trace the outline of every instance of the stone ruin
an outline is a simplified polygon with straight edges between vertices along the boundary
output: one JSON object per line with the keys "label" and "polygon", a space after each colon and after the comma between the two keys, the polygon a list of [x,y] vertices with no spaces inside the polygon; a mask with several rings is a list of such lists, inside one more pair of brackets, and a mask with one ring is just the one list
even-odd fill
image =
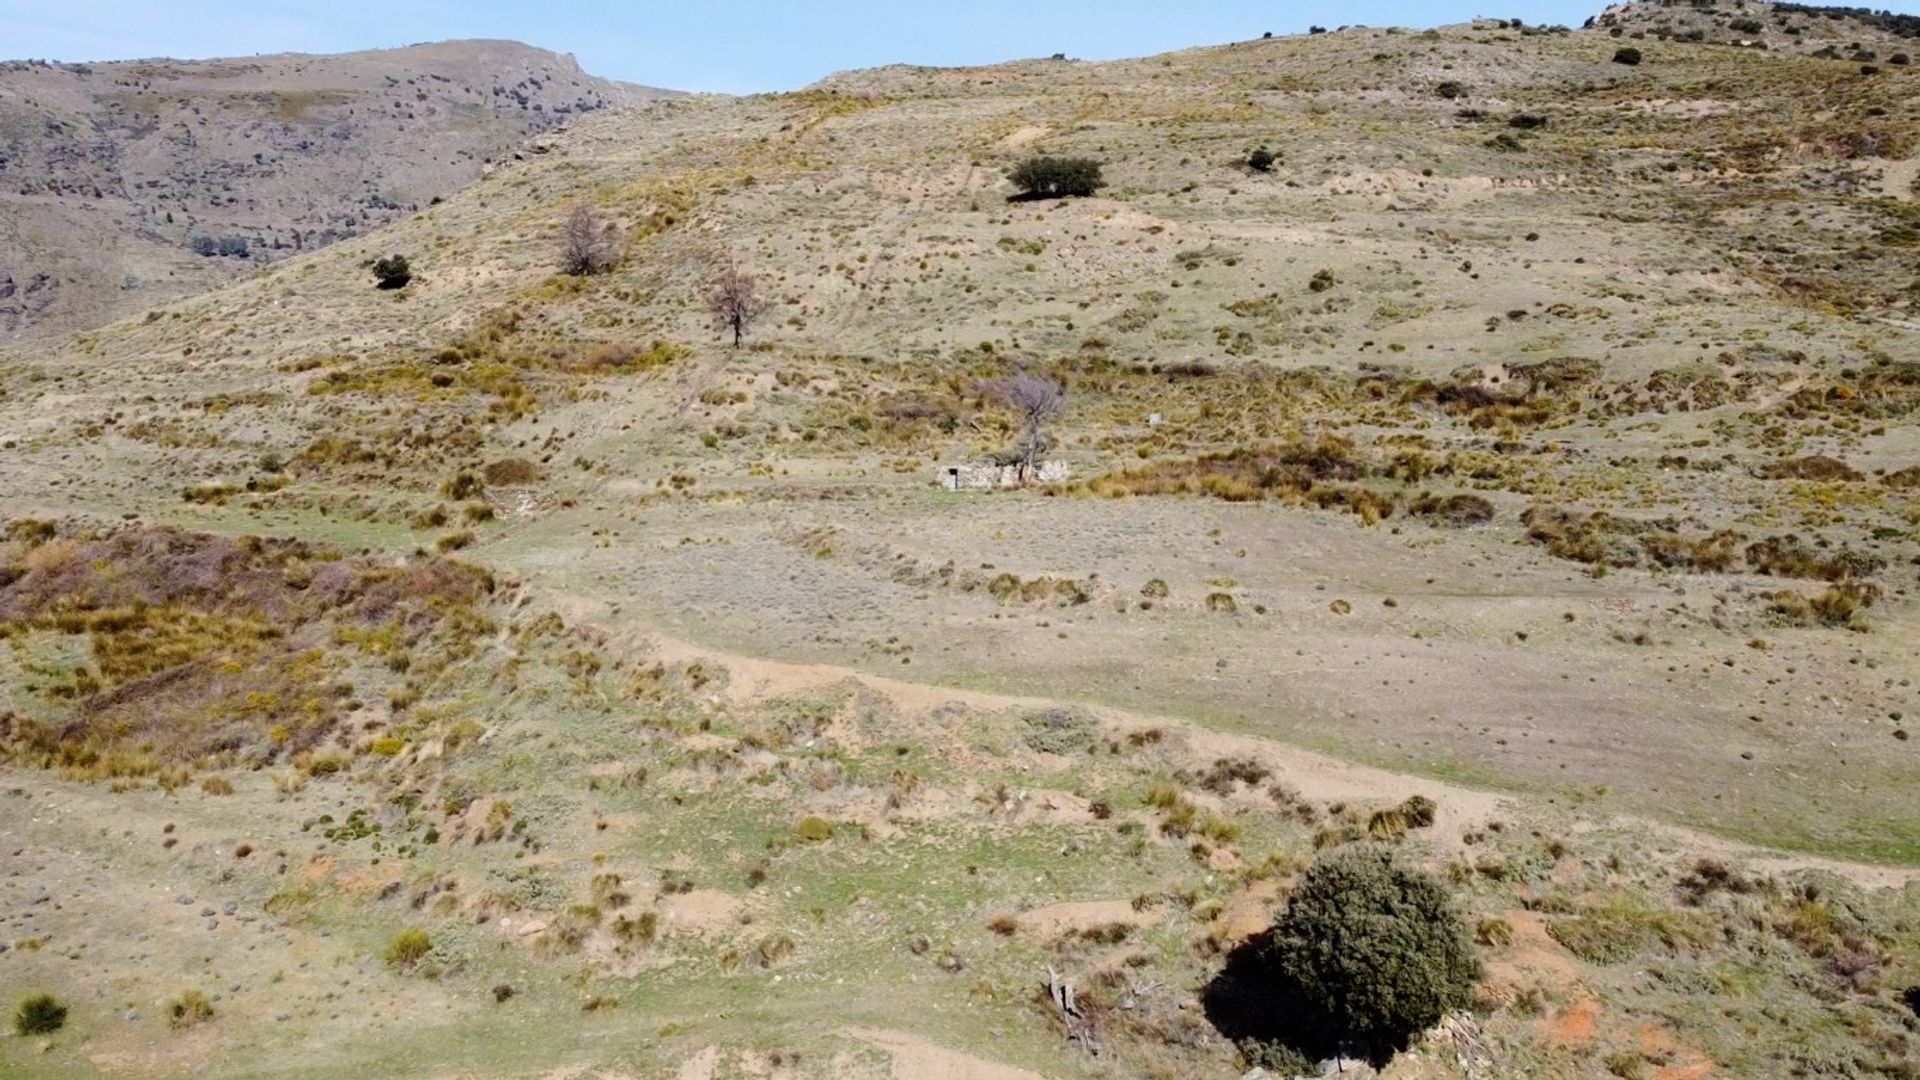
{"label": "stone ruin", "polygon": [[[1018,464],[1003,465],[989,460],[968,463],[943,465],[938,470],[937,478],[942,487],[949,491],[981,491],[1021,487],[1021,470]],[[1063,461],[1047,460],[1036,464],[1028,479],[1029,484],[1050,484],[1065,481],[1071,472]]]}

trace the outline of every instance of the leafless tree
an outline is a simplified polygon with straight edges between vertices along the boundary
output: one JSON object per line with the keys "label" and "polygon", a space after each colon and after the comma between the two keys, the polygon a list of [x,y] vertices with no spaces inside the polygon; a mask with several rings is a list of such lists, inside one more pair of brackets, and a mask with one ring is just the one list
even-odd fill
{"label": "leafless tree", "polygon": [[598,213],[588,204],[580,204],[572,210],[563,224],[561,236],[561,268],[564,273],[574,276],[585,276],[602,272],[612,267],[618,256],[617,242]]}
{"label": "leafless tree", "polygon": [[739,348],[752,324],[767,309],[767,303],[759,296],[757,279],[729,261],[714,283],[708,297],[709,308],[716,328],[724,332],[731,331],[733,338],[733,347]]}
{"label": "leafless tree", "polygon": [[1021,436],[1017,449],[1020,455],[1020,477],[1023,484],[1031,478],[1037,461],[1050,445],[1044,430],[1045,426],[1065,411],[1067,400],[1065,388],[1055,380],[1039,375],[1023,374],[987,383],[985,389],[988,394],[1015,411],[1021,419]]}

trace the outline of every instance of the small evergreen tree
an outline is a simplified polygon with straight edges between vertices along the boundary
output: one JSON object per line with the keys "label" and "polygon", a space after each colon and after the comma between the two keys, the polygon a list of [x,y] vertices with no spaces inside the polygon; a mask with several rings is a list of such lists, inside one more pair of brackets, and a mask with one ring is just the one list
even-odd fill
{"label": "small evergreen tree", "polygon": [[1636,66],[1640,64],[1643,58],[1640,50],[1633,47],[1622,47],[1616,51],[1613,57],[1614,63],[1630,66]]}
{"label": "small evergreen tree", "polygon": [[1022,197],[1033,199],[1052,199],[1090,196],[1105,185],[1101,163],[1088,158],[1059,158],[1040,156],[1024,161],[1009,174],[1009,179],[1021,191]]}
{"label": "small evergreen tree", "polygon": [[398,254],[378,259],[372,267],[377,283],[377,287],[384,290],[394,290],[403,288],[411,281],[411,272],[408,260],[403,256]]}
{"label": "small evergreen tree", "polygon": [[1273,931],[1274,958],[1283,973],[1300,987],[1309,1002],[1339,1029],[1365,1045],[1376,1057],[1402,1045],[1409,1036],[1431,1027],[1449,1011],[1466,1005],[1480,970],[1465,927],[1443,887],[1430,876],[1398,865],[1387,848],[1348,847],[1320,861],[1308,871]]}
{"label": "small evergreen tree", "polygon": [[1265,173],[1271,170],[1276,161],[1276,156],[1267,148],[1263,146],[1254,150],[1248,157],[1247,164],[1255,172]]}

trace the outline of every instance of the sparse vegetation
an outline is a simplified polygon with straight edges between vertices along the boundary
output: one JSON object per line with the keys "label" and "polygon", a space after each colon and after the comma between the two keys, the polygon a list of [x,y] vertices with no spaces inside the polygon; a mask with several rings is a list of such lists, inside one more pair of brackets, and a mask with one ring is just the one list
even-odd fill
{"label": "sparse vegetation", "polygon": [[[1898,1076],[1920,1047],[1905,989],[1916,980],[1911,646],[1920,537],[1920,367],[1908,357],[1920,229],[1907,192],[1917,116],[1888,35],[1852,17],[1630,4],[1577,31],[1490,19],[1420,33],[1362,27],[1125,61],[850,72],[794,94],[683,98],[585,118],[593,83],[462,71],[462,42],[375,94],[290,98],[252,140],[272,172],[371,124],[438,146],[447,110],[526,124],[471,188],[430,207],[392,206],[356,177],[351,245],[275,227],[245,159],[216,206],[187,174],[141,192],[180,294],[152,313],[66,334],[93,252],[0,281],[0,330],[61,329],[0,350],[0,473],[20,519],[0,526],[0,814],[19,873],[0,878],[14,991],[57,990],[82,1030],[0,1044],[0,1073],[189,1066],[217,1077],[297,1051],[314,1070],[381,1075],[429,1055],[439,1070],[809,1076],[841,1069],[1173,1077],[1308,1072],[1334,1056],[1380,1057],[1439,1015],[1401,1071]],[[74,124],[101,153],[190,97],[205,115],[165,131],[222,146],[292,60],[254,57],[216,109],[167,65],[0,70],[0,104],[116,95],[113,112]],[[1105,160],[1112,198],[1001,198],[1001,169],[1042,150]],[[0,207],[84,198],[103,237],[115,195],[50,191],[105,165],[88,151],[59,170],[11,169]],[[405,250],[423,275],[398,294],[367,289],[365,258]],[[751,275],[751,318],[737,323],[709,303],[726,260]],[[186,254],[185,239],[243,232],[250,264]],[[622,257],[568,273],[568,223]],[[1366,857],[1379,873],[1319,904],[1332,865]],[[1622,46],[1645,49],[1648,74],[1606,62]],[[200,296],[195,273],[251,276]],[[408,1038],[365,1039],[391,1013]],[[1767,50],[1733,44],[1750,15]],[[376,152],[395,183],[415,159]]]}

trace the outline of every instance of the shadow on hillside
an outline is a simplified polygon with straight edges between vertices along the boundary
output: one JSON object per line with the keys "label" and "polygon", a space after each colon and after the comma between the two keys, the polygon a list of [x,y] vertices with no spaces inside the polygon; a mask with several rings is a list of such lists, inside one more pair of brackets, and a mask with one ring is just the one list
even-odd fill
{"label": "shadow on hillside", "polygon": [[1239,1045],[1250,1043],[1275,1044],[1297,1051],[1312,1063],[1332,1058],[1344,1048],[1329,1024],[1307,1001],[1298,986],[1269,959],[1270,935],[1262,932],[1229,952],[1225,965],[1202,991],[1202,1006],[1208,1021],[1224,1036]]}

